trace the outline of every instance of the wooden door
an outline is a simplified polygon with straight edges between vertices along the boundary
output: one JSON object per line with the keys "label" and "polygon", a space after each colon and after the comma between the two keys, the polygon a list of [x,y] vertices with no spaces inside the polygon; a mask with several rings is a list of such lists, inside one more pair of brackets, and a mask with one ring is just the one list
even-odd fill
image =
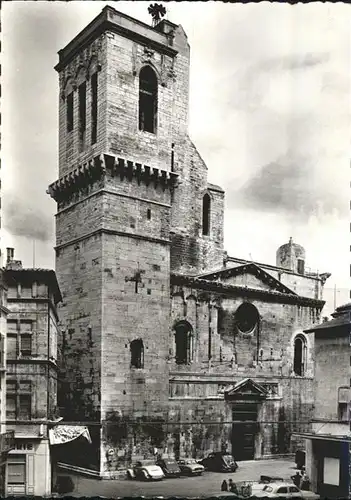
{"label": "wooden door", "polygon": [[253,403],[234,403],[232,413],[233,422],[232,429],[232,452],[235,460],[251,460],[255,458],[255,439],[257,431],[257,415],[258,411],[257,404]]}

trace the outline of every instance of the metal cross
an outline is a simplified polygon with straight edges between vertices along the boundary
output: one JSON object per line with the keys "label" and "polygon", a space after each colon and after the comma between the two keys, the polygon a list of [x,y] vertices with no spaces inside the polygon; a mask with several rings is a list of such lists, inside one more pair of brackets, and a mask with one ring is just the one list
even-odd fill
{"label": "metal cross", "polygon": [[126,277],[125,280],[127,282],[135,282],[135,293],[138,293],[138,286],[139,284],[143,284],[141,275],[146,271],[138,269],[131,278]]}

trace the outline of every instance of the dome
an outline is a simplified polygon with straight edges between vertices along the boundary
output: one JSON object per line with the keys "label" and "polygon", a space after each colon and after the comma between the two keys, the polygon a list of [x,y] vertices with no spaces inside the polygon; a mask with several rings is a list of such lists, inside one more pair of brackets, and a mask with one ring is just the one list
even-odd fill
{"label": "dome", "polygon": [[276,265],[290,270],[300,274],[304,274],[305,264],[305,250],[302,246],[294,242],[290,236],[289,242],[279,247],[276,254]]}

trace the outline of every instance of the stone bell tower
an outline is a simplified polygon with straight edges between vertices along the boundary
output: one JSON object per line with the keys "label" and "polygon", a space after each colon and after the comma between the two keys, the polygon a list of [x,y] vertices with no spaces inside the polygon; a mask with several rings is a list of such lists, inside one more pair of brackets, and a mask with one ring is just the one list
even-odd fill
{"label": "stone bell tower", "polygon": [[[59,62],[56,67],[60,83],[59,108],[59,179],[49,186],[49,193],[57,203],[56,226],[56,271],[63,297],[63,304],[59,311],[63,332],[64,381],[61,401],[68,419],[101,422],[111,419],[165,418],[168,399],[168,373],[170,294],[170,238],[171,206],[178,177],[174,167],[174,136],[180,144],[185,143],[188,118],[188,91],[189,47],[182,28],[164,20],[152,27],[106,6],[102,12],[59,53]],[[102,426],[100,434],[92,429],[93,441],[101,454],[98,466],[102,476],[107,467],[106,449],[114,448]]]}

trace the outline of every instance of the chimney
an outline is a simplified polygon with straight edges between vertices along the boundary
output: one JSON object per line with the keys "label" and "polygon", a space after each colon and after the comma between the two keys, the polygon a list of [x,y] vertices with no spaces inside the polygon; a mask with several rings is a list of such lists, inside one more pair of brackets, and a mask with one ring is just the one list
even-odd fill
{"label": "chimney", "polygon": [[13,261],[14,257],[14,248],[7,247],[7,264]]}

